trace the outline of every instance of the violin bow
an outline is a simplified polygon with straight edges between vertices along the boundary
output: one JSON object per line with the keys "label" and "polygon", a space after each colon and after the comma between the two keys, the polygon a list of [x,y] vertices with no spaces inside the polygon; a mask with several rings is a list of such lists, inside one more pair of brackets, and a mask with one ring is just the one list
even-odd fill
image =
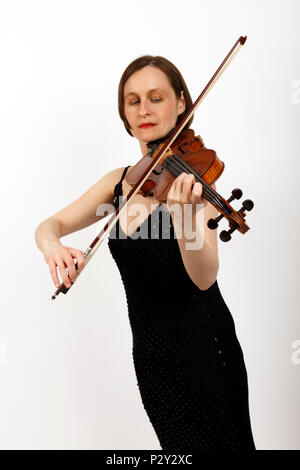
{"label": "violin bow", "polygon": [[222,62],[189,110],[185,115],[183,119],[175,128],[173,132],[169,137],[153,159],[143,174],[127,196],[125,196],[112,216],[93,241],[85,251],[84,256],[85,264],[83,269],[79,273],[77,261],[75,264],[76,274],[76,279],[68,289],[63,282],[57,289],[50,299],[54,300],[61,292],[65,295],[76,281],[78,277],[104,240],[116,224],[128,203],[138,192],[148,178],[152,171],[158,165],[159,161],[166,152],[188,122],[194,114],[201,102],[211,89],[233,59],[241,47],[246,42],[247,36],[240,36]]}

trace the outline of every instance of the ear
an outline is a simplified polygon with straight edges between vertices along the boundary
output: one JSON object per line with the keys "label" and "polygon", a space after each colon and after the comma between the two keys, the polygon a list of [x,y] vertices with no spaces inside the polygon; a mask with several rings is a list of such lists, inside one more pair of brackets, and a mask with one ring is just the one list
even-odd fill
{"label": "ear", "polygon": [[185,91],[181,90],[181,95],[178,102],[178,113],[179,115],[183,113],[184,112],[186,108],[186,104],[184,96],[184,92]]}

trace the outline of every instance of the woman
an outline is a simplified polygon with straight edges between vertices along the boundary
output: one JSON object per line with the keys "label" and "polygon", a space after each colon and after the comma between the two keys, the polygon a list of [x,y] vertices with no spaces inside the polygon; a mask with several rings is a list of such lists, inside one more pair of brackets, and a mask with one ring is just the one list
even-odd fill
{"label": "woman", "polygon": [[[109,235],[109,248],[119,268],[126,292],[129,317],[133,338],[133,360],[142,401],[163,450],[216,450],[220,449],[255,450],[249,415],[247,374],[241,348],[236,335],[234,322],[221,294],[217,282],[218,262],[217,231],[208,229],[207,219],[219,215],[215,208],[202,197],[202,185],[195,182],[192,174],[182,173],[174,181],[169,191],[166,204],[159,204],[153,194],[145,197],[137,193],[128,204],[128,214],[122,213],[118,222]],[[119,83],[119,113],[128,133],[139,141],[142,155],[153,152],[179,122],[192,105],[191,97],[181,74],[173,64],[163,57],[143,56],[133,61],[125,70]],[[131,188],[126,179],[133,167],[117,168],[107,174],[78,199],[39,225],[36,231],[36,243],[43,253],[55,285],[59,285],[57,267],[66,286],[76,279],[73,257],[78,261],[79,271],[84,265],[83,251],[61,245],[60,238],[94,223],[99,220],[96,210],[100,203],[113,203],[117,206],[121,198],[130,192]],[[196,234],[202,233],[202,243],[194,248],[185,229],[186,221],[197,227]],[[142,219],[128,215],[139,206],[146,215]],[[190,206],[190,218],[182,217],[183,211]],[[205,229],[200,230],[200,218]]]}

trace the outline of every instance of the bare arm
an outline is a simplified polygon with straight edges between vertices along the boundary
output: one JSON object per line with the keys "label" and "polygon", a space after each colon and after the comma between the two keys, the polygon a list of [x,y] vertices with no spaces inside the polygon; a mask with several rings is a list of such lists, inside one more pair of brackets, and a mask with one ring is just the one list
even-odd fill
{"label": "bare arm", "polygon": [[[217,230],[212,230],[207,227],[207,223],[210,218],[214,218],[219,215],[218,211],[208,202],[205,208],[201,209],[197,215],[193,212],[191,223],[196,229],[195,232],[196,233],[195,238],[198,238],[201,246],[196,248],[197,249],[188,248],[190,243],[192,246],[191,240],[185,236],[185,229],[180,227],[182,236],[177,239],[178,243],[185,268],[191,279],[197,286],[201,290],[206,290],[216,281],[219,267],[218,249]],[[177,225],[176,217],[172,216],[174,224],[175,230]],[[204,232],[202,232],[202,228],[200,228],[203,223]],[[200,226],[198,226],[199,220],[200,218]]]}
{"label": "bare arm", "polygon": [[89,226],[102,219],[104,215],[100,216],[96,215],[97,207],[102,204],[106,203],[113,204],[113,193],[114,187],[120,179],[124,167],[113,170],[105,175],[81,196],[70,204],[61,210],[39,224],[35,231],[35,240],[38,247],[42,252],[47,263],[48,263],[53,280],[56,286],[58,283],[58,279],[56,269],[58,265],[62,278],[65,283],[69,282],[66,272],[66,265],[68,268],[68,272],[72,281],[75,279],[75,272],[74,262],[72,256],[76,257],[80,270],[84,265],[84,259],[83,252],[70,247],[64,247],[60,240],[60,238]]}
{"label": "bare arm", "polygon": [[[207,221],[211,218],[215,218],[218,214],[217,209],[209,202],[201,199],[202,189],[201,183],[196,183],[192,190],[192,184],[196,182],[194,176],[191,174],[182,173],[173,183],[168,194],[168,204],[170,208],[175,204],[175,209],[172,213],[172,218],[182,259],[186,270],[191,279],[197,286],[201,290],[207,290],[216,280],[219,267],[217,231],[207,228]],[[191,245],[191,240],[190,235],[193,231],[188,229],[188,225],[194,227],[196,246]],[[191,210],[190,214],[186,219],[185,214],[186,209],[188,205]],[[196,204],[204,204],[197,214],[197,210]],[[215,185],[210,185],[215,189]]]}
{"label": "bare arm", "polygon": [[38,247],[44,255],[49,251],[51,251],[51,249],[60,248],[62,245],[59,239],[61,236],[60,226],[58,221],[54,219],[50,218],[40,224],[37,228],[35,232],[35,240]]}

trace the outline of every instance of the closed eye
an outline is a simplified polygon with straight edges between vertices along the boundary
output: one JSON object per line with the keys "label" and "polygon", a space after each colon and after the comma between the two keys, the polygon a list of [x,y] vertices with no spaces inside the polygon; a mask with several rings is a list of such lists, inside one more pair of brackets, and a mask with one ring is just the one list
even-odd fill
{"label": "closed eye", "polygon": [[[153,102],[158,102],[163,101],[159,98],[154,98],[150,100]],[[133,105],[138,104],[139,102],[139,100],[134,100],[136,101],[132,101],[128,104]]]}

